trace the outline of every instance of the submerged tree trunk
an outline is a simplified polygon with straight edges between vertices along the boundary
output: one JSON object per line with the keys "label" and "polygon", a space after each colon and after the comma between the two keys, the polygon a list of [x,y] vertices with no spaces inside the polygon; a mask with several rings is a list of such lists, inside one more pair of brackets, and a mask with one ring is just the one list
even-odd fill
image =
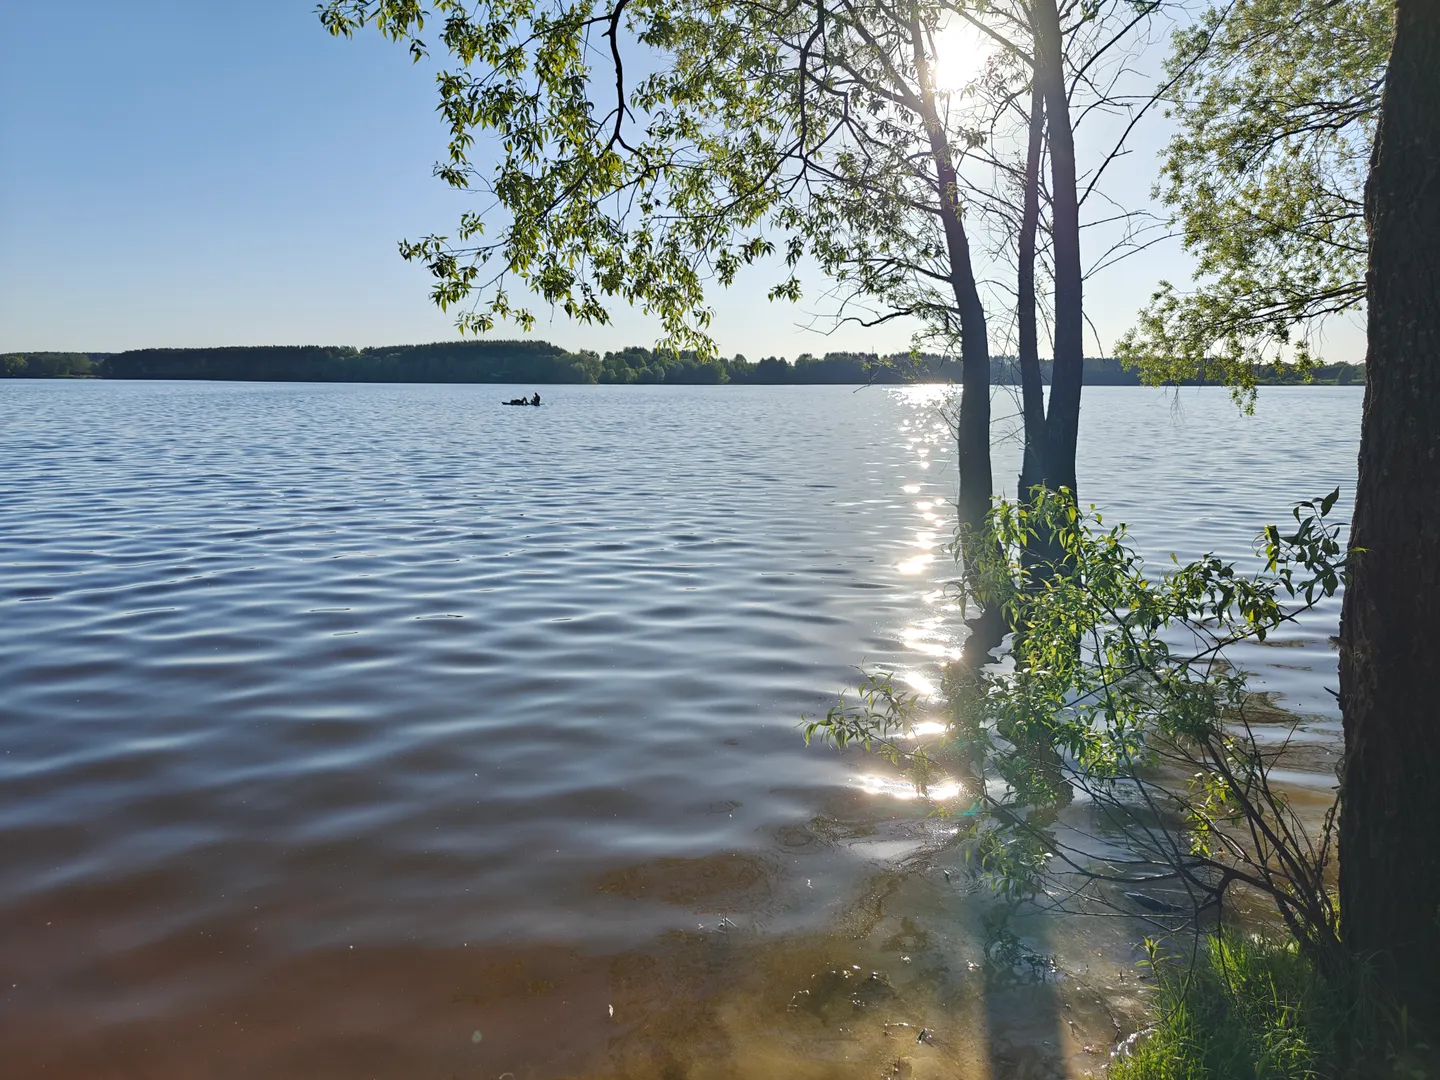
{"label": "submerged tree trunk", "polygon": [[1358,550],[1341,620],[1340,684],[1345,736],[1340,827],[1340,908],[1344,943],[1353,956],[1376,959],[1378,971],[1417,1022],[1440,1034],[1440,702],[1435,654],[1440,644],[1440,0],[1397,0],[1395,36],[1366,193],[1366,217],[1369,236],[1367,373],[1352,544]]}
{"label": "submerged tree trunk", "polygon": [[1033,87],[1018,250],[1017,301],[1018,347],[1021,381],[1025,447],[1018,494],[1024,500],[1044,475],[1045,411],[1043,383],[1040,370],[1035,285],[1035,267],[1039,210],[1039,184],[1044,126],[1044,102],[1042,82],[1037,76]]}
{"label": "submerged tree trunk", "polygon": [[1052,228],[1055,269],[1054,361],[1046,420],[1042,482],[1051,489],[1066,488],[1076,491],[1076,453],[1083,374],[1083,277],[1081,268],[1075,147],[1062,59],[1063,44],[1056,0],[1035,0],[1032,12],[1035,40],[1036,80],[1043,85],[1051,171]]}

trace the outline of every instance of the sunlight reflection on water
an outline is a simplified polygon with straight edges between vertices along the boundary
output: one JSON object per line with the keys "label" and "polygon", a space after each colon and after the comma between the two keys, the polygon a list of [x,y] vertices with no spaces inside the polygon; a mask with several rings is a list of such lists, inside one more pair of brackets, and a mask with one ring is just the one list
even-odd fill
{"label": "sunlight reflection on water", "polygon": [[[732,1062],[734,1076],[871,1076],[892,1063],[885,1021],[953,1025],[944,1047],[918,1047],[914,1069],[952,1076],[987,1056],[986,989],[975,981],[977,904],[941,879],[884,876],[949,836],[909,785],[863,758],[804,748],[795,729],[801,714],[823,714],[862,662],[929,696],[963,635],[942,583],[954,570],[944,546],[956,478],[941,389],[554,387],[544,411],[494,409],[509,388],[49,382],[0,383],[0,564],[0,678],[8,689],[0,733],[0,952],[8,962],[0,1036],[16,1074],[100,1075],[118,1060],[145,1076],[397,1077],[536,1069],[536,1075],[668,1076],[665,1056]],[[1082,430],[1081,496],[1129,523],[1146,556],[1247,553],[1250,537],[1294,500],[1352,484],[1360,390],[1262,392],[1258,417],[1238,418],[1223,391],[1180,395],[1092,387]],[[1255,647],[1243,659],[1282,701],[1332,722],[1334,605],[1293,634],[1298,648]],[[839,962],[884,972],[896,995],[886,1012],[856,1013]],[[997,442],[996,487],[1013,486],[1019,444]],[[1053,948],[1091,959],[1091,948],[1061,936]],[[802,987],[820,1004],[787,1011]],[[931,794],[960,799],[950,780]]]}

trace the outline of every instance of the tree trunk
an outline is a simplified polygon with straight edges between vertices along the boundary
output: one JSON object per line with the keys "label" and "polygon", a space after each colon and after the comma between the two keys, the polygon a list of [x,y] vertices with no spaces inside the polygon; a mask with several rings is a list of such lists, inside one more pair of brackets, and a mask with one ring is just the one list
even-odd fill
{"label": "tree trunk", "polygon": [[1021,380],[1025,446],[1018,495],[1024,500],[1044,475],[1045,409],[1043,384],[1040,369],[1035,287],[1036,242],[1039,214],[1039,181],[1044,127],[1043,88],[1037,76],[1033,89],[1017,257],[1018,267],[1017,294],[1018,349]]}
{"label": "tree trunk", "polygon": [[1055,269],[1054,361],[1047,414],[1043,481],[1048,488],[1076,490],[1076,452],[1083,373],[1083,277],[1081,269],[1075,147],[1062,59],[1063,46],[1056,0],[1035,0],[1032,12],[1035,38],[1036,80],[1043,82],[1051,168],[1052,228]]}
{"label": "tree trunk", "polygon": [[959,316],[961,332],[962,394],[958,424],[959,521],[962,528],[978,535],[988,517],[993,491],[990,445],[990,361],[986,317],[975,280],[967,234],[964,226],[952,150],[935,103],[933,80],[920,22],[912,20],[910,28],[915,62],[920,75],[922,119],[926,126],[938,186],[940,215],[946,241],[951,284]]}
{"label": "tree trunk", "polygon": [[[990,360],[984,311],[969,267],[968,244],[963,259],[966,275],[955,289],[961,312],[962,336],[962,393],[958,422],[959,515],[961,525],[974,531],[982,530],[989,513],[993,494],[993,483],[990,453]],[[962,262],[952,254],[952,262]]]}
{"label": "tree trunk", "polygon": [[1440,1032],[1440,716],[1435,651],[1440,642],[1440,0],[1397,0],[1395,37],[1366,192],[1366,217],[1369,236],[1367,373],[1352,544],[1358,550],[1342,613],[1340,683],[1345,739],[1339,848],[1341,933],[1352,956],[1376,959],[1379,972],[1421,1027]]}
{"label": "tree trunk", "polygon": [[[912,17],[910,29],[914,59],[919,76],[922,118],[927,130],[936,177],[940,215],[946,243],[952,289],[961,325],[962,393],[958,423],[959,520],[962,557],[967,568],[973,564],[977,544],[996,542],[985,534],[993,493],[993,482],[990,449],[990,360],[986,317],[975,280],[951,146],[935,105],[933,77],[920,21]],[[990,604],[968,623],[970,629],[961,662],[974,673],[1002,639],[1005,631],[1003,610]]]}

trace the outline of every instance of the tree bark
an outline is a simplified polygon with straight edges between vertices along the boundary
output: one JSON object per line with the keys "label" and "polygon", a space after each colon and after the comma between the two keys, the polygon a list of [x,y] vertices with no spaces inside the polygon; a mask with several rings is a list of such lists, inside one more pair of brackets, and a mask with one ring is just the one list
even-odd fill
{"label": "tree bark", "polygon": [[1044,130],[1044,100],[1042,82],[1037,76],[1033,86],[1018,249],[1017,302],[1018,349],[1021,380],[1025,446],[1018,495],[1024,500],[1044,475],[1043,458],[1046,422],[1043,384],[1040,369],[1035,287],[1036,244],[1039,215],[1039,182]]}
{"label": "tree bark", "polygon": [[1051,169],[1052,231],[1055,266],[1054,360],[1047,413],[1042,480],[1048,488],[1076,490],[1076,453],[1083,374],[1083,277],[1081,269],[1075,147],[1062,59],[1063,43],[1056,0],[1035,0],[1031,13],[1035,37],[1036,80],[1043,83]]}
{"label": "tree bark", "polygon": [[1440,1032],[1440,664],[1434,657],[1440,642],[1440,0],[1397,0],[1395,36],[1366,192],[1368,337],[1367,373],[1353,530],[1354,570],[1344,599],[1340,659],[1340,685],[1345,737],[1339,848],[1342,936],[1351,955],[1376,961],[1379,973],[1421,1027]]}

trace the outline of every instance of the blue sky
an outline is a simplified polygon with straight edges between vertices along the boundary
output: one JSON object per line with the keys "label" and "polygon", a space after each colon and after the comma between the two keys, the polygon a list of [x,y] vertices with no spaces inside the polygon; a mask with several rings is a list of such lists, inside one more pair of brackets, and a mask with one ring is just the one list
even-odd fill
{"label": "blue sky", "polygon": [[[452,319],[429,304],[426,272],[399,259],[396,240],[450,230],[466,200],[430,176],[443,142],[430,72],[372,33],[348,42],[330,38],[317,23],[313,0],[4,0],[0,56],[0,350],[112,350],[149,346],[303,343],[370,345],[455,338]],[[908,344],[907,328],[822,335],[805,327],[812,308],[765,301],[766,279],[757,275],[716,296],[715,332],[722,351],[756,356],[847,349],[900,349]],[[1188,278],[1187,260],[1168,243],[1091,281],[1086,303],[1102,349],[1123,331],[1160,277]],[[572,348],[605,349],[653,342],[657,329],[637,313],[619,311],[612,327],[580,327],[542,309],[534,334]],[[1130,204],[1146,199],[1163,128],[1153,126],[1116,176],[1114,195]],[[1352,325],[1333,329],[1326,358],[1359,360],[1364,336]]]}

